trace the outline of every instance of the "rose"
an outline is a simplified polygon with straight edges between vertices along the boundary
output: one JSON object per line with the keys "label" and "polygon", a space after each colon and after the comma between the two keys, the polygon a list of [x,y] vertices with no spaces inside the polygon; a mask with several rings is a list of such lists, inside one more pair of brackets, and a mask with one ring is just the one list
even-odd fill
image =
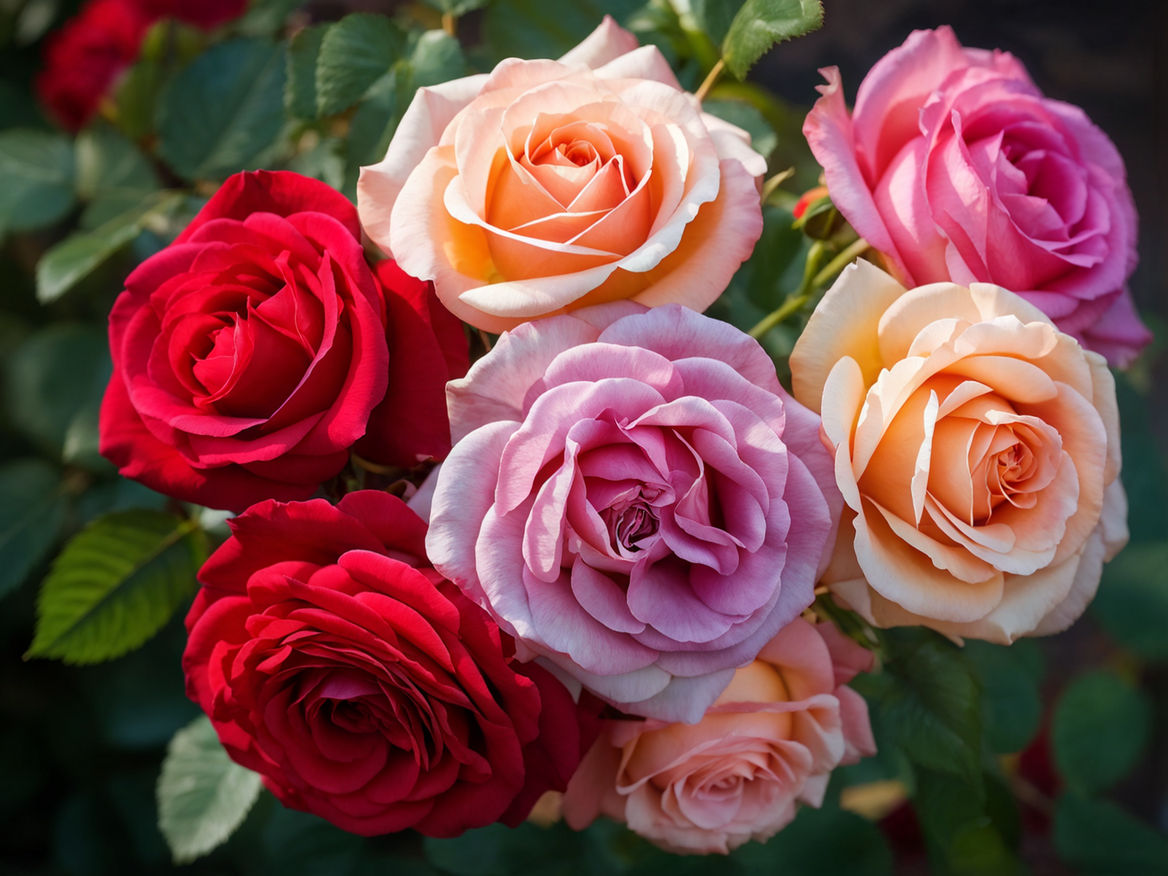
{"label": "rose", "polygon": [[134,0],[145,12],[155,18],[170,17],[205,30],[209,30],[241,16],[247,7],[247,0],[200,0],[193,2],[186,0]]}
{"label": "rose", "polygon": [[858,672],[869,669],[873,657],[829,624],[814,625],[798,617],[765,646],[753,663],[736,671],[732,681],[700,722],[693,725],[627,720],[608,721],[569,784],[563,803],[565,821],[579,831],[601,814],[614,819],[668,851],[680,853],[726,853],[751,839],[766,841],[794,818],[797,802],[820,806],[832,769],[876,752],[865,701],[845,684]]}
{"label": "rose", "polygon": [[948,27],[916,32],[874,66],[861,84],[852,116],[846,112],[838,69],[823,69],[828,84],[805,122],[804,133],[824,172],[834,203],[859,233],[887,258],[891,270],[908,286],[947,280],[967,285],[975,281],[991,282],[1014,290],[1046,313],[1059,327],[1116,364],[1127,364],[1152,337],[1137,318],[1124,284],[1134,268],[1137,219],[1122,160],[1110,140],[1078,108],[1044,97],[1015,58],[1005,53],[963,48]]}
{"label": "rose", "polygon": [[357,200],[364,230],[409,273],[434,281],[440,300],[465,322],[496,333],[532,318],[595,303],[631,298],[649,305],[675,301],[702,310],[721,293],[762,232],[757,180],[765,171],[765,160],[751,149],[746,133],[702,111],[694,98],[684,93],[656,47],[638,48],[635,38],[608,19],[585,41],[558,61],[508,59],[490,73],[418,89],[381,163],[362,169]]}
{"label": "rose", "polygon": [[377,491],[348,493],[335,507],[320,499],[299,503],[262,502],[230,522],[233,534],[209,559],[198,576],[203,583],[187,618],[189,639],[183,658],[189,696],[207,712],[231,758],[262,775],[266,785],[285,805],[317,814],[348,831],[369,836],[412,827],[430,836],[449,836],[499,820],[517,825],[544,791],[563,788],[596,730],[562,685],[538,666],[515,664],[511,641],[475,606],[430,568],[423,557],[425,524],[398,499]]}
{"label": "rose", "polygon": [[1009,642],[1020,635],[1056,633],[1079,616],[1097,589],[1103,561],[1115,554],[1127,539],[1114,383],[1103,359],[1058,330],[1037,308],[1006,290],[986,284],[933,284],[908,291],[867,261],[848,267],[817,307],[790,358],[794,396],[822,414],[824,435],[835,453],[835,475],[848,507],[827,581],[840,599],[878,626],[922,624],[950,635]]}
{"label": "rose", "polygon": [[121,73],[136,60],[142,40],[153,19],[128,0],[91,0],[45,42],[43,69],[35,82],[40,101],[52,116],[69,131],[79,131],[93,116]]}
{"label": "rose", "polygon": [[736,329],[675,304],[649,309],[632,302],[616,302],[522,325],[501,337],[493,350],[447,388],[455,446],[441,468],[433,500],[427,550],[434,565],[488,611],[528,651],[622,709],[667,720],[697,721],[739,667],[812,601],[814,579],[827,554],[841,502],[832,484],[830,460],[818,437],[819,421],[781,389],[772,362],[755,341]]}
{"label": "rose", "polygon": [[[264,498],[305,498],[347,463],[351,446],[370,430],[361,452],[380,462],[412,466],[420,457],[442,455],[450,444],[442,399],[444,381],[465,369],[465,339],[449,313],[431,314],[428,287],[385,264],[374,274],[364,259],[355,208],[326,184],[291,173],[257,172],[230,177],[171,246],[146,260],[130,276],[109,317],[114,372],[101,408],[101,450],[124,474],[172,496],[236,511]],[[391,357],[387,344],[387,305],[390,336],[406,355]],[[392,376],[387,403],[375,411],[387,393],[387,374]]]}

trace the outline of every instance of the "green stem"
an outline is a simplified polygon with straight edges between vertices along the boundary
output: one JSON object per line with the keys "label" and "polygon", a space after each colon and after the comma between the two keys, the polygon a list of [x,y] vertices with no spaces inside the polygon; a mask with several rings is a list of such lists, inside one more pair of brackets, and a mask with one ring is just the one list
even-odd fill
{"label": "green stem", "polygon": [[812,288],[824,286],[849,264],[870,248],[866,240],[860,237],[836,256],[816,274],[811,283]]}
{"label": "green stem", "polygon": [[819,263],[823,256],[825,247],[823,242],[818,241],[814,243],[809,251],[802,281],[797,291],[783,301],[781,305],[756,324],[748,333],[752,337],[758,339],[806,305],[815,291],[825,285],[849,264],[869,248],[868,244],[863,238],[859,238],[831,259],[827,264],[820,268]]}

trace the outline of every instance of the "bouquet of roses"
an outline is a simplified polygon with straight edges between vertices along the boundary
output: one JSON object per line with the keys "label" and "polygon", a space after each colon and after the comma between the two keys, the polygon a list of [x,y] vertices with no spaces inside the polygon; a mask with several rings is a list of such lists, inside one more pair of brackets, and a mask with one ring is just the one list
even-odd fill
{"label": "bouquet of roses", "polygon": [[[603,815],[669,853],[727,853],[777,835],[806,808],[822,808],[872,844],[869,823],[912,798],[936,868],[999,873],[1018,862],[996,798],[1018,771],[997,756],[1026,747],[1041,722],[1037,683],[1019,639],[1062,632],[1085,612],[1108,562],[1128,541],[1115,378],[1151,340],[1126,289],[1136,262],[1136,215],[1119,152],[1081,110],[1044,95],[1013,55],[963,46],[949,28],[913,32],[869,71],[849,108],[839,72],[830,67],[801,129],[815,161],[788,169],[766,89],[738,81],[774,43],[814,30],[824,15],[818,3],[651,3],[621,24],[597,11],[586,37],[557,57],[463,55],[472,26],[507,46],[509,5],[451,0],[317,23],[288,4],[95,0],[49,41],[38,93],[61,124],[79,131],[77,166],[90,162],[84,229],[48,250],[37,269],[42,302],[80,295],[134,248],[110,312],[100,405],[66,437],[148,489],[113,501],[64,545],[42,587],[31,655],[89,664],[118,656],[148,641],[187,600],[182,666],[188,696],[205,714],[175,735],[158,784],[160,825],[179,861],[210,852],[244,820],[263,784],[279,802],[363,837],[419,832],[434,865],[471,873],[440,840],[530,819],[581,832]],[[1075,799],[1059,809],[1064,825],[1111,804]],[[63,522],[31,547],[23,576],[52,551]],[[26,228],[66,215],[40,194]],[[1022,684],[1025,716],[997,715]],[[1149,857],[1162,839],[1135,822]],[[45,490],[41,468],[26,470],[29,492]]]}

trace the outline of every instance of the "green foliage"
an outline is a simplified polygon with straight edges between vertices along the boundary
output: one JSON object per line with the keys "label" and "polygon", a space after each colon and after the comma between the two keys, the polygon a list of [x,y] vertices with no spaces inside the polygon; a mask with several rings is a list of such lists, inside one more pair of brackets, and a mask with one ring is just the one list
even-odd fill
{"label": "green foliage", "polygon": [[752,104],[743,100],[733,100],[712,98],[702,102],[702,110],[744,129],[751,137],[751,144],[755,151],[767,158],[778,144],[778,137],[773,127],[760,110]]}
{"label": "green foliage", "polygon": [[5,497],[0,504],[0,597],[20,585],[46,556],[57,540],[66,515],[67,503],[59,488],[59,472],[52,466],[38,459],[19,459],[0,465],[0,496]]}
{"label": "green foliage", "polygon": [[815,876],[826,873],[847,873],[851,876],[880,876],[894,873],[892,854],[879,828],[867,819],[853,813],[828,807],[821,809],[802,807],[794,821],[765,844],[748,843],[734,853],[733,858],[742,865],[745,873],[781,873],[785,876]]}
{"label": "green foliage", "polygon": [[1168,542],[1131,544],[1104,568],[1103,579],[1092,607],[1092,613],[1114,639],[1144,659],[1168,662],[1168,589],[1165,585],[1165,571],[1168,567]]}
{"label": "green foliage", "polygon": [[1042,704],[1040,688],[1044,668],[1041,650],[1033,639],[1022,639],[1007,647],[974,640],[967,641],[963,647],[964,655],[981,687],[985,741],[990,750],[999,754],[1016,752],[1024,749],[1038,731],[1042,716]]}
{"label": "green foliage", "polygon": [[145,643],[170,617],[196,586],[196,574],[207,554],[206,536],[193,523],[162,512],[136,510],[112,513],[93,522],[68,543],[57,558],[41,589],[35,637],[26,656],[59,658],[69,663],[94,663],[115,658]]}
{"label": "green foliage", "polygon": [[233,762],[223,748],[209,719],[202,715],[173,737],[157,784],[158,824],[169,845],[176,863],[185,863],[200,857],[224,842],[243,820],[254,803],[262,787],[259,775]]}
{"label": "green foliage", "polygon": [[332,115],[346,109],[359,101],[369,88],[390,70],[407,49],[406,33],[386,16],[369,13],[356,13],[347,16],[327,29],[321,37],[315,71],[316,113],[321,117]]}
{"label": "green foliage", "polygon": [[1105,790],[1120,780],[1133,768],[1148,740],[1150,725],[1150,707],[1144,696],[1124,679],[1109,671],[1099,670],[1078,677],[1063,693],[1055,707],[1052,730],[1053,754],[1059,771],[1071,789],[1087,793]]}
{"label": "green foliage", "polygon": [[424,0],[428,5],[443,13],[456,16],[460,16],[479,8],[486,6],[492,0]]}
{"label": "green foliage", "polygon": [[179,174],[189,180],[224,177],[239,170],[259,166],[275,144],[284,126],[284,92],[285,66],[283,46],[261,38],[247,38],[213,45],[170,81],[161,94],[158,119],[159,155]]}
{"label": "green foliage", "polygon": [[0,238],[8,231],[24,231],[48,225],[64,217],[75,204],[75,173],[73,144],[62,135],[35,130],[13,129],[0,132],[0,177],[3,181],[0,191]]}
{"label": "green foliage", "polygon": [[644,0],[576,0],[570,3],[550,3],[545,0],[493,0],[486,10],[483,22],[483,34],[493,60],[509,57],[532,58],[557,58],[575,46],[592,32],[607,13],[621,23],[625,23],[643,6]]}
{"label": "green foliage", "polygon": [[314,120],[317,116],[316,71],[322,40],[331,26],[327,24],[320,24],[305,28],[296,33],[288,43],[286,54],[286,77],[284,98],[285,106],[289,114],[299,119]]}
{"label": "green foliage", "polygon": [[1082,876],[1166,876],[1168,872],[1168,837],[1154,830],[1107,801],[1087,799],[1067,793],[1057,803],[1054,828],[1054,842],[1060,857]]}
{"label": "green foliage", "polygon": [[743,79],[751,67],[775,44],[812,32],[823,24],[823,8],[820,0],[746,0],[734,18],[722,44],[723,58],[728,69],[739,79]]}
{"label": "green foliage", "polygon": [[979,876],[992,873],[996,876],[1008,876],[1025,872],[1014,850],[1018,842],[1018,821],[1016,808],[1010,793],[993,773],[983,774],[976,789],[953,774],[925,768],[917,770],[914,806],[925,840],[933,872],[942,876]]}

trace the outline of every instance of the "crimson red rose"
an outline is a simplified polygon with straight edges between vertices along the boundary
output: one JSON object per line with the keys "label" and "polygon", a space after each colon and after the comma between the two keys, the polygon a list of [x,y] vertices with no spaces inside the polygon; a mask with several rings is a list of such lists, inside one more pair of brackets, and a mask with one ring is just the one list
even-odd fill
{"label": "crimson red rose", "polygon": [[514,662],[512,641],[424,559],[425,524],[402,501],[378,491],[348,493],[335,507],[320,499],[295,503],[264,502],[231,521],[232,535],[207,561],[199,576],[204,585],[187,616],[189,639],[183,659],[188,695],[207,712],[231,758],[262,775],[267,786],[288,806],[318,814],[345,830],[369,836],[412,827],[430,836],[450,836],[500,820],[513,826],[523,819],[544,790],[563,789],[595,733],[595,719],[579,710],[564,686],[539,666]]}
{"label": "crimson red rose", "polygon": [[[466,341],[452,316],[434,317],[429,287],[385,265],[375,274],[364,258],[356,211],[349,201],[325,184],[293,173],[259,171],[231,176],[172,245],[132,271],[109,317],[114,372],[101,407],[101,451],[126,475],[177,498],[237,511],[265,498],[303,499],[345,466],[352,445],[364,436],[372,415],[375,423],[364,454],[382,463],[410,466],[450,448],[443,389],[451,370],[465,369]],[[403,354],[391,356],[387,340],[387,310],[390,335]]]}
{"label": "crimson red rose", "polygon": [[68,21],[45,42],[43,69],[36,79],[36,89],[41,103],[58,122],[71,131],[79,130],[91,119],[120,74],[136,60],[142,40],[153,18],[130,0],[93,0],[82,6],[78,14]]}
{"label": "crimson red rose", "polygon": [[249,0],[135,0],[138,6],[155,18],[168,17],[208,30],[239,17],[245,11]]}

